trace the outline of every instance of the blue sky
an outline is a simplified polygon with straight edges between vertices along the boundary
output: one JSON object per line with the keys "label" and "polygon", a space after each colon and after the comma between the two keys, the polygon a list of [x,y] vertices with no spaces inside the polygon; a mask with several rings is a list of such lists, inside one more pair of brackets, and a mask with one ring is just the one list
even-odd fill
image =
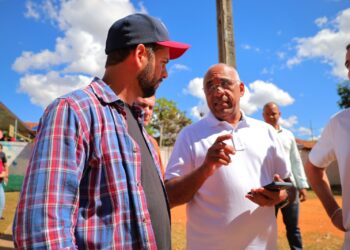
{"label": "blue sky", "polygon": [[[164,97],[176,102],[180,110],[184,111],[193,121],[197,119],[198,111],[207,110],[201,86],[202,78],[209,66],[218,62],[215,0],[197,1],[179,0],[175,1],[77,0],[46,0],[42,1],[0,0],[0,69],[0,101],[10,108],[22,121],[38,121],[45,107],[56,97],[88,84],[93,75],[102,77],[105,63],[104,46],[107,30],[114,21],[128,14],[136,12],[145,12],[161,19],[166,25],[173,40],[189,43],[192,47],[184,56],[177,60],[171,61],[168,66],[169,78],[162,83],[157,93],[157,97]],[[262,119],[261,108],[265,102],[274,101],[280,105],[283,119],[281,124],[292,130],[298,138],[308,139],[318,137],[331,115],[339,110],[337,103],[339,99],[336,90],[336,84],[346,80],[346,71],[344,64],[346,44],[350,42],[350,0],[265,0],[233,0],[234,25],[237,67],[242,81],[246,84],[246,95],[241,102],[242,108],[246,113],[258,119]]]}

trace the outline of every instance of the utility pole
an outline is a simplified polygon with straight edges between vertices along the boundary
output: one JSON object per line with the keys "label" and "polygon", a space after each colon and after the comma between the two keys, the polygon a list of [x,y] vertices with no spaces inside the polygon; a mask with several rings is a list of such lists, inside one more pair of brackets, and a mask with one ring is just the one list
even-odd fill
{"label": "utility pole", "polygon": [[216,0],[217,20],[218,43],[219,55],[219,62],[225,63],[236,68],[236,61],[234,37],[233,25],[232,8],[232,0]]}

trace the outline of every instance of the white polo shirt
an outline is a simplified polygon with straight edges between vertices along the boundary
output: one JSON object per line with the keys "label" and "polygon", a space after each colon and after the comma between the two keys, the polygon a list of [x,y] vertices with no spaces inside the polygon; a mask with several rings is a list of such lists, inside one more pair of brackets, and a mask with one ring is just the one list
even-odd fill
{"label": "white polo shirt", "polygon": [[292,132],[287,129],[280,127],[280,128],[277,132],[279,138],[282,144],[286,154],[286,156],[288,160],[286,162],[289,168],[291,169],[292,173],[291,179],[294,185],[295,186],[299,189],[309,188],[309,187],[304,169],[303,163],[299,153],[295,139],[295,138]]}
{"label": "white polo shirt", "polygon": [[314,165],[321,168],[327,168],[332,161],[337,160],[339,171],[342,190],[343,226],[349,231],[345,235],[345,249],[350,249],[350,177],[350,109],[346,109],[335,114],[330,120],[323,131],[321,137],[310,152],[309,157],[310,162]]}
{"label": "white polo shirt", "polygon": [[187,205],[187,249],[213,249],[217,250],[238,249],[277,249],[277,235],[276,218],[274,212],[274,207],[261,207],[244,197],[251,189],[260,187],[272,181],[274,174],[279,174],[283,179],[290,176],[290,171],[286,165],[283,147],[277,138],[277,134],[274,128],[263,122],[244,116],[242,111],[243,118],[235,128],[227,122],[218,120],[210,113],[203,119],[183,129],[177,139],[166,170],[165,179],[170,179],[177,176],[182,176],[201,166],[205,158],[208,149],[215,141],[218,136],[228,133],[233,133],[234,143],[238,151],[232,156],[230,165],[221,167],[211,176],[205,182],[193,198]]}

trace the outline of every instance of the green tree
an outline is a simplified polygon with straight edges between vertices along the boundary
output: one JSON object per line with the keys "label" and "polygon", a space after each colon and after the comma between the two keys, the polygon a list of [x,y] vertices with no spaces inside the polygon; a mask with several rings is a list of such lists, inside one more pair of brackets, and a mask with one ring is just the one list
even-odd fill
{"label": "green tree", "polygon": [[187,118],[184,112],[180,111],[177,107],[175,102],[168,100],[164,98],[158,98],[155,103],[153,114],[153,118],[150,124],[147,129],[149,133],[150,133],[154,136],[159,139],[159,146],[172,146],[175,142],[177,136],[181,129],[186,126],[192,123],[191,119]]}
{"label": "green tree", "polygon": [[340,95],[340,100],[337,102],[339,107],[342,108],[349,108],[350,106],[350,81],[344,81],[344,82],[337,85],[337,90],[339,97]]}

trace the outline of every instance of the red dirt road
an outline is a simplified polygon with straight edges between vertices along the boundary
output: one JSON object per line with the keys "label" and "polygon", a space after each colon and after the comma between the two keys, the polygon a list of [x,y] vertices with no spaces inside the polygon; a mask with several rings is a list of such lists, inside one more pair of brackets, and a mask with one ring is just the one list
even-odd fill
{"label": "red dirt road", "polygon": [[[334,237],[343,238],[343,233],[333,226],[325,211],[320,202],[318,198],[309,198],[306,202],[301,203],[300,210],[300,226],[302,235],[313,233],[317,233],[321,235],[327,235],[331,237],[336,236]],[[186,222],[185,205],[173,208],[171,212],[172,214],[172,223],[177,223],[181,224]],[[279,214],[278,219],[278,223],[279,235],[285,235],[285,228],[283,224],[281,214]],[[341,204],[341,200],[342,199],[338,198],[338,203]]]}

